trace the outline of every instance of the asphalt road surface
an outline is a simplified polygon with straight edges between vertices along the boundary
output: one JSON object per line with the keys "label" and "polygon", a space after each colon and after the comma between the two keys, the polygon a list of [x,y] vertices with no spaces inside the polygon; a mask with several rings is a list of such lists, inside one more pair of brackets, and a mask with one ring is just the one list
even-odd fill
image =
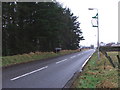
{"label": "asphalt road surface", "polygon": [[24,64],[22,64],[6,68],[3,69],[2,73],[3,78],[2,80],[3,88],[63,88],[65,85],[72,77],[76,71],[80,71],[80,69],[85,65],[83,65],[88,58],[93,54],[95,50],[93,49],[89,49],[91,50],[83,51],[71,54],[58,57],[42,61],[37,61]]}

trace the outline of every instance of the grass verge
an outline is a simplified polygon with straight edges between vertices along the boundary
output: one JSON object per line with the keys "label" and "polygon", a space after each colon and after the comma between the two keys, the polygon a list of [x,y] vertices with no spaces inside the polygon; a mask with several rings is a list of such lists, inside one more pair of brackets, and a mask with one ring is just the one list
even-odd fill
{"label": "grass verge", "polygon": [[9,56],[3,56],[2,59],[2,67],[4,67],[16,64],[30,62],[30,61],[41,60],[54,57],[63,55],[72,53],[77,52],[80,50],[63,50],[58,53],[50,52],[36,52],[34,53],[32,52],[28,54],[17,55]]}
{"label": "grass verge", "polygon": [[[83,71],[74,82],[72,86],[70,87],[73,88],[118,88],[118,67],[114,68],[112,66],[104,55],[100,53],[101,59],[99,60],[97,60],[97,53],[94,53],[93,55],[86,66],[85,66]],[[118,61],[116,57],[117,54],[118,56],[118,52],[109,52],[108,55],[110,55],[112,59],[116,66],[118,66]]]}

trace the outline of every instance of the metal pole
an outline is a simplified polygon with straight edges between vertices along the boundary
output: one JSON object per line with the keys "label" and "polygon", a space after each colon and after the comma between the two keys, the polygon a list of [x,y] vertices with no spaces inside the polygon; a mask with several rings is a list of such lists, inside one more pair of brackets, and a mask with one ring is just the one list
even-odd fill
{"label": "metal pole", "polygon": [[97,18],[97,26],[98,24],[97,29],[97,46],[98,56],[98,60],[100,60],[100,55],[99,46],[100,48],[99,43],[99,18],[98,9],[96,8],[88,8],[88,10],[97,10],[97,15],[98,13]]}
{"label": "metal pole", "polygon": [[97,26],[98,32],[97,30],[98,34],[97,36],[98,36],[97,38],[98,40],[97,40],[98,52],[98,60],[100,60],[100,55],[99,46],[100,48],[99,44],[99,18],[98,9],[97,10],[97,15],[98,13],[97,22],[98,28]]}

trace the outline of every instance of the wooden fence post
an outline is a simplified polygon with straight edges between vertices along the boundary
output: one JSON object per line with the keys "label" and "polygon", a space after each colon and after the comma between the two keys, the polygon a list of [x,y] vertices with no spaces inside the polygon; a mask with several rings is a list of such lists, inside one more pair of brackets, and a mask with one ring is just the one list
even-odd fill
{"label": "wooden fence post", "polygon": [[118,67],[120,70],[120,59],[119,55],[117,55],[118,61]]}
{"label": "wooden fence post", "polygon": [[115,69],[115,66],[110,56],[107,56],[109,55],[105,52],[102,52],[106,57]]}

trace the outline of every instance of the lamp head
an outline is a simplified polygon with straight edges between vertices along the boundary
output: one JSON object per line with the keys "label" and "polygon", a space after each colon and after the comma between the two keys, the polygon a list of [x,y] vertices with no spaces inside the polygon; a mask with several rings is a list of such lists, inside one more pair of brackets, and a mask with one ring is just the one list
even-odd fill
{"label": "lamp head", "polygon": [[94,10],[94,8],[88,8],[88,10]]}

